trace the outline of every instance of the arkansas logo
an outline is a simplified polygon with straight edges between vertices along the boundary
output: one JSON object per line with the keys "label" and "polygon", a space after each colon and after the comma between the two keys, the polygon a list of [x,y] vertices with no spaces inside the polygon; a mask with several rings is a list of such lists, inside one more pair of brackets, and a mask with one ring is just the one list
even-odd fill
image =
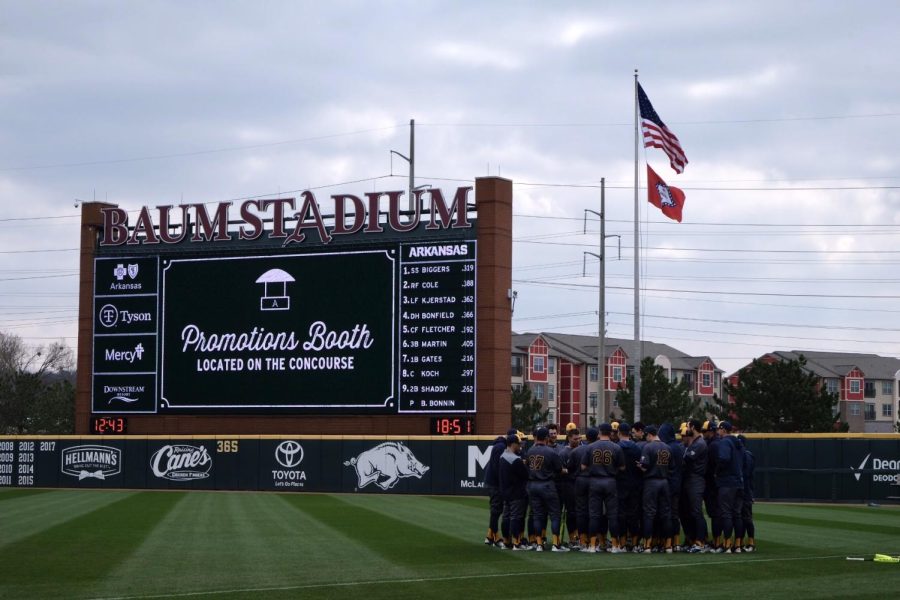
{"label": "arkansas logo", "polygon": [[413,477],[420,479],[430,468],[420,462],[407,447],[398,442],[385,442],[361,453],[356,457],[342,463],[354,468],[358,477],[358,490],[373,483],[379,488],[386,491],[395,486],[401,478]]}

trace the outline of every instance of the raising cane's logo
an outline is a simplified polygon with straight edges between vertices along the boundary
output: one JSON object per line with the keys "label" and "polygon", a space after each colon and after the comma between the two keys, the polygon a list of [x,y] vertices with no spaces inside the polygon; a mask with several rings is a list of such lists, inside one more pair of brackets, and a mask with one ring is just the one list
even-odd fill
{"label": "raising cane's logo", "polygon": [[212,459],[208,453],[205,446],[197,446],[176,444],[163,446],[152,455],[150,463],[151,470],[156,477],[173,481],[183,481],[203,479],[210,477],[209,472],[212,466]]}

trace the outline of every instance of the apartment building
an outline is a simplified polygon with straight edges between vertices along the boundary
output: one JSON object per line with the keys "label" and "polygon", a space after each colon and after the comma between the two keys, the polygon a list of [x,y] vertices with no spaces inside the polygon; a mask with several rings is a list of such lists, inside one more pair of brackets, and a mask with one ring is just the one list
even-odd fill
{"label": "apartment building", "polygon": [[[618,389],[625,386],[626,377],[633,372],[630,356],[633,348],[633,340],[606,338],[602,387],[598,359],[598,337],[549,332],[512,334],[512,387],[527,385],[531,388],[533,396],[540,400],[549,411],[549,421],[563,423],[574,422],[580,426],[606,420],[610,415],[621,416],[615,396]],[[717,367],[710,357],[691,356],[670,346],[645,340],[642,344],[643,355],[652,359],[665,370],[671,381],[685,379],[691,384],[691,394],[708,404],[715,395],[723,396],[723,371]]]}
{"label": "apartment building", "polygon": [[[851,432],[868,433],[892,433],[898,420],[898,399],[900,395],[900,359],[871,354],[837,353],[795,350],[791,351],[774,351],[760,357],[764,362],[798,360],[802,354],[806,359],[806,370],[816,375],[829,392],[837,394],[839,398],[838,409],[842,420],[849,424]],[[735,384],[740,375],[739,371],[729,377]]]}

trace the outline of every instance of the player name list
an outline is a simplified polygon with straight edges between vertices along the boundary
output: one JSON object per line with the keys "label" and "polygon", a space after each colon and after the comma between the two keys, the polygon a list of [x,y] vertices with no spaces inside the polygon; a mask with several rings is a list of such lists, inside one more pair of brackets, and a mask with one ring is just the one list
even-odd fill
{"label": "player name list", "polygon": [[402,245],[399,284],[399,331],[400,359],[399,412],[470,412],[475,410],[476,308],[476,243],[472,241]]}

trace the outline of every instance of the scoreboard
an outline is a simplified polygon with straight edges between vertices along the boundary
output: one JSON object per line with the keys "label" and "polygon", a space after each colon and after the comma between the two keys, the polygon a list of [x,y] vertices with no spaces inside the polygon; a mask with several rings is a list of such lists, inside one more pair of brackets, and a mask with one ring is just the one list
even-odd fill
{"label": "scoreboard", "polygon": [[442,240],[381,242],[348,248],[318,247],[287,251],[279,249],[262,254],[217,253],[102,254],[94,260],[94,302],[92,411],[95,415],[162,414],[335,414],[356,415],[422,413],[440,414],[473,413],[476,408],[476,241],[472,237]]}

